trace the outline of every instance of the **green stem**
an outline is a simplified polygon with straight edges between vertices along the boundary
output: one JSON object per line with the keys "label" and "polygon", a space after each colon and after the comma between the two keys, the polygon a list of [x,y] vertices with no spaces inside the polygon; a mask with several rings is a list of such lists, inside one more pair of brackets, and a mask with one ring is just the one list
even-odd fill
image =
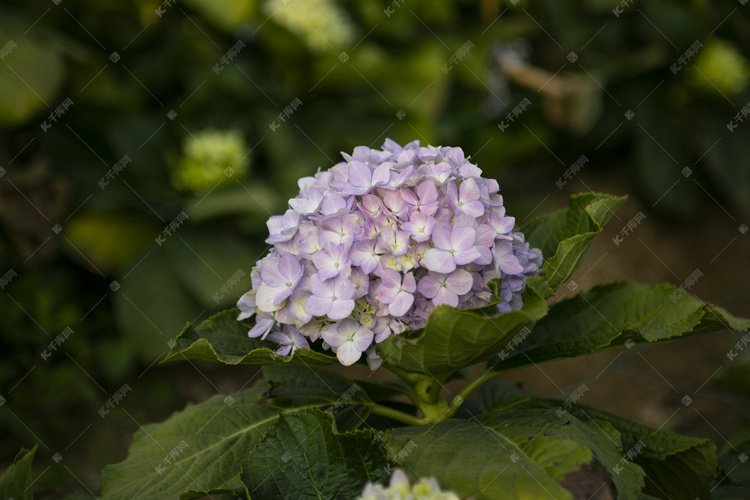
{"label": "green stem", "polygon": [[372,413],[383,416],[411,425],[422,425],[430,423],[424,419],[387,407],[378,405],[377,405],[370,406]]}
{"label": "green stem", "polygon": [[[401,370],[388,365],[388,369],[411,384],[414,390],[414,402],[419,408],[423,416],[422,418],[416,417],[383,407],[373,407],[373,413],[381,414],[411,425],[420,425],[437,423],[452,417],[464,401],[480,386],[489,380],[504,372],[494,370],[486,371],[470,381],[464,386],[456,397],[449,404],[443,396],[440,389],[441,385],[437,379],[429,376]],[[387,410],[390,414],[382,413],[380,409]]]}
{"label": "green stem", "polygon": [[462,403],[480,386],[489,380],[501,374],[499,371],[488,370],[479,376],[474,378],[462,388],[458,395],[451,401],[450,408],[450,412],[447,418],[453,416]]}

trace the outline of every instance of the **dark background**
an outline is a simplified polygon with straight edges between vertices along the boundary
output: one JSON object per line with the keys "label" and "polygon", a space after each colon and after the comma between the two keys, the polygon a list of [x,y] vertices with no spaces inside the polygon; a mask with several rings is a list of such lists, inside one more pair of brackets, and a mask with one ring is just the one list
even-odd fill
{"label": "dark background", "polygon": [[[251,265],[265,252],[266,218],[283,212],[299,178],[331,166],[357,145],[380,146],[385,138],[462,147],[489,177],[497,178],[510,213],[520,222],[566,205],[569,194],[591,190],[631,196],[595,244],[574,279],[580,292],[597,283],[623,279],[681,284],[698,269],[701,276],[688,290],[739,315],[750,316],[750,150],[750,62],[750,7],[739,1],[517,1],[191,0],[172,2],[4,1],[0,13],[0,275],[12,278],[0,290],[0,461],[7,465],[20,448],[40,443],[34,488],[97,492],[100,467],[124,458],[132,432],[210,394],[236,391],[253,383],[257,367],[224,368],[192,362],[159,365],[171,339],[187,324],[230,306],[248,288]],[[741,337],[726,331],[669,345],[611,353],[531,368],[507,377],[542,395],[565,398],[585,382],[589,388],[580,401],[661,428],[715,439],[720,447],[748,414],[748,404],[709,381],[729,361],[725,354]],[[646,218],[617,244],[614,240],[639,211]],[[108,409],[105,403],[127,385],[124,397]],[[166,236],[165,231],[183,212],[188,218]],[[582,155],[587,159],[580,169],[571,168]]]}

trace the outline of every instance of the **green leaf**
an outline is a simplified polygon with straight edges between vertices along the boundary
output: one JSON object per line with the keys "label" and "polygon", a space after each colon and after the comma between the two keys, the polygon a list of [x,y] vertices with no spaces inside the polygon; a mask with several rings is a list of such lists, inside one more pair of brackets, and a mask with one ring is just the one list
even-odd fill
{"label": "green leaf", "polygon": [[175,274],[192,296],[198,298],[203,307],[212,308],[234,305],[238,296],[251,288],[250,272],[243,269],[257,255],[249,251],[246,244],[239,238],[228,233],[205,231],[201,232],[185,231],[172,248],[171,258],[174,264]]}
{"label": "green leaf", "polygon": [[588,354],[618,347],[657,342],[680,336],[693,335],[726,328],[742,331],[750,329],[750,320],[737,318],[722,309],[699,300],[669,284],[645,285],[625,281],[595,287],[588,291],[557,303],[545,318],[539,321],[529,336],[509,353],[509,357],[494,362],[494,369],[504,371],[545,361]]}
{"label": "green leaf", "polygon": [[247,20],[254,10],[255,4],[255,0],[188,0],[185,2],[201,13],[202,16],[216,27],[224,31],[231,32],[238,28]]}
{"label": "green leaf", "polygon": [[[750,400],[750,360],[744,359],[742,360],[737,360],[723,369],[716,375],[712,381],[715,382],[723,388]],[[728,355],[736,356],[740,350],[739,346],[731,349]]]}
{"label": "green leaf", "polygon": [[270,211],[276,212],[284,207],[279,207],[280,197],[276,195],[273,187],[264,184],[260,181],[255,180],[241,186],[229,186],[218,188],[210,197],[202,193],[186,204],[186,212],[190,219],[198,222],[212,218],[230,215],[247,215],[254,218],[262,229],[266,229],[263,223],[268,217]]}
{"label": "green leaf", "polygon": [[642,484],[642,472],[638,466],[621,461],[621,452],[616,431],[602,432],[601,427],[604,423],[584,422],[571,415],[558,416],[553,410],[526,410],[522,411],[498,411],[480,415],[470,421],[458,420],[447,420],[433,426],[407,427],[393,430],[389,442],[392,456],[402,459],[406,473],[435,477],[443,488],[452,490],[463,497],[471,496],[481,499],[574,498],[560,483],[568,473],[575,472],[585,465],[594,463],[611,472],[617,464],[619,472],[611,476],[621,499],[635,499]]}
{"label": "green leaf", "polygon": [[[0,33],[1,47],[10,49],[8,54],[3,57],[3,68],[0,72],[0,86],[3,90],[3,98],[0,102],[0,126],[19,125],[27,121],[32,115],[44,110],[44,118],[56,109],[66,97],[56,98],[57,91],[62,82],[64,74],[64,61],[57,46],[37,39],[33,35],[25,36],[23,24],[6,12],[0,20]],[[54,126],[53,121],[46,124]]]}
{"label": "green leaf", "polygon": [[718,461],[722,471],[717,477],[714,493],[714,499],[741,499],[750,498],[750,421],[746,421],[731,437],[719,456]]}
{"label": "green leaf", "polygon": [[499,315],[491,315],[494,306],[477,309],[458,310],[445,305],[436,307],[430,315],[425,328],[415,331],[412,336],[406,335],[391,337],[379,345],[378,352],[386,366],[401,370],[429,375],[442,382],[452,373],[461,368],[489,359],[506,348],[515,333],[525,327],[529,327],[546,313],[547,307],[544,300],[534,288],[528,287],[524,294],[524,307],[519,311],[513,311]]}
{"label": "green leaf", "polygon": [[21,450],[14,460],[14,462],[0,478],[0,498],[19,500],[30,500],[34,497],[31,486],[32,480],[32,470],[31,465],[38,446],[36,446],[30,450]]}
{"label": "green leaf", "polygon": [[188,325],[172,343],[170,351],[164,361],[188,359],[196,359],[221,362],[229,365],[246,364],[292,364],[316,366],[338,364],[337,357],[306,349],[299,349],[291,356],[278,356],[274,351],[278,346],[272,342],[247,337],[249,326],[236,320],[239,310],[232,309],[217,314],[197,325]]}
{"label": "green leaf", "polygon": [[711,482],[716,472],[716,459],[715,446],[711,440],[678,435],[661,430],[657,430],[593,408],[576,404],[571,405],[559,400],[538,398],[534,397],[517,386],[494,378],[479,389],[479,402],[483,411],[502,409],[524,410],[529,409],[555,409],[557,414],[569,414],[584,421],[596,422],[599,428],[604,421],[619,433],[623,451],[630,456],[630,460],[643,468],[646,475],[645,493],[661,498],[665,494],[670,498],[709,498]]}
{"label": "green leaf", "polygon": [[104,469],[102,477],[102,500],[137,499],[199,498],[208,492],[239,492],[243,490],[239,477],[242,458],[261,440],[266,432],[280,417],[308,408],[331,407],[335,409],[352,405],[368,406],[370,400],[355,384],[341,376],[305,367],[287,366],[264,368],[264,378],[256,383],[252,388],[230,396],[216,395],[203,402],[175,414],[162,423],[143,426],[134,436],[127,459]]}
{"label": "green leaf", "polygon": [[118,325],[130,344],[136,347],[141,360],[149,364],[163,355],[168,348],[168,343],[174,332],[178,331],[200,311],[195,301],[182,291],[179,279],[173,269],[173,260],[164,247],[175,244],[182,245],[179,240],[171,239],[161,247],[155,246],[141,258],[136,258],[126,278],[122,280],[120,289],[112,293],[115,312]]}
{"label": "green leaf", "polygon": [[627,198],[598,193],[585,193],[571,196],[568,208],[535,219],[524,225],[521,230],[532,247],[541,248],[544,259],[542,274],[552,291],[545,296],[551,296],[554,291],[566,281],[580,265],[594,238]]}
{"label": "green leaf", "polygon": [[312,409],[284,415],[271,427],[263,440],[251,451],[242,468],[241,480],[253,498],[273,498],[296,499],[318,498],[333,499],[353,499],[358,498],[367,482],[381,482],[386,476],[387,464],[384,442],[378,432],[371,430],[362,430],[339,434],[332,415],[316,409]]}

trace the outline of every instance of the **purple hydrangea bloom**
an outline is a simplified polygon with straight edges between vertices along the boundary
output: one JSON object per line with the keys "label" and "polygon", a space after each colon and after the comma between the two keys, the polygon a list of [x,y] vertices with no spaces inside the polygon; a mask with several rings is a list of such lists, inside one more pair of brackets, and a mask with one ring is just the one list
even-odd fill
{"label": "purple hydrangea bloom", "polygon": [[417,140],[402,147],[388,138],[380,151],[360,146],[333,168],[299,180],[300,194],[289,202],[289,208],[283,216],[275,216],[268,220],[270,253],[258,262],[251,275],[253,288],[238,301],[239,319],[257,318],[248,336],[266,338],[280,345],[276,352],[286,356],[322,338],[323,347],[334,351],[341,363],[348,366],[360,360],[364,352],[371,368],[378,367],[377,344],[408,329],[423,328],[431,311],[440,304],[461,308],[485,307],[493,297],[488,284],[493,278],[501,281],[499,312],[521,309],[525,278],[537,275],[543,260],[540,250],[531,248],[521,232],[514,232],[515,218],[507,216],[497,181],[481,178],[482,171],[468,160],[460,148],[421,146]]}

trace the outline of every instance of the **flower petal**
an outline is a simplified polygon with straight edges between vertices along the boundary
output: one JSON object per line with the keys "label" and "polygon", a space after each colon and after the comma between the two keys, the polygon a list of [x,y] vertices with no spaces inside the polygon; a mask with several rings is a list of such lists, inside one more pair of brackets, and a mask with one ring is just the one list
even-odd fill
{"label": "flower petal", "polygon": [[440,250],[436,248],[432,248],[427,250],[423,259],[423,266],[429,270],[445,274],[453,272],[456,268],[456,264],[454,260],[453,255],[449,252],[444,250]]}

